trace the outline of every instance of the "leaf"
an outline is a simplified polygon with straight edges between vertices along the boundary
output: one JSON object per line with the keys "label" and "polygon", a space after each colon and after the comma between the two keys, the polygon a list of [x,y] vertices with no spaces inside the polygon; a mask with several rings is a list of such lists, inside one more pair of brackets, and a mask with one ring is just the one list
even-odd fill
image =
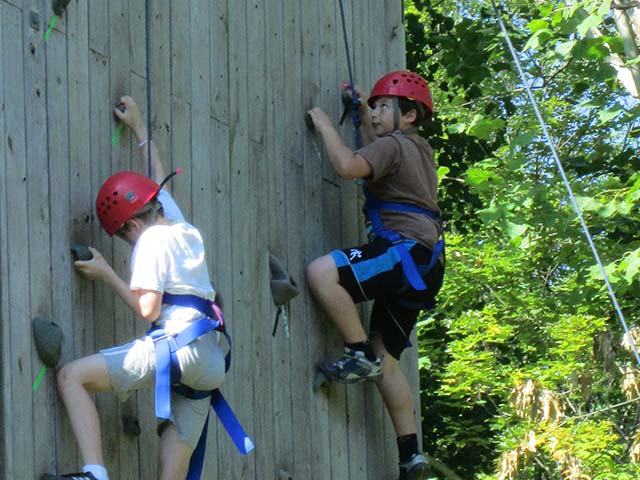
{"label": "leaf", "polygon": [[504,229],[508,236],[512,240],[519,238],[527,231],[528,227],[526,224],[518,224],[508,221],[505,221],[505,225]]}
{"label": "leaf", "polygon": [[525,146],[531,144],[536,137],[538,136],[538,132],[532,130],[519,135],[514,138],[511,142],[511,146]]}
{"label": "leaf", "polygon": [[505,123],[504,120],[498,118],[494,119],[486,118],[476,115],[473,120],[469,128],[468,133],[481,139],[485,140],[489,138],[491,134],[503,128]]}
{"label": "leaf", "polygon": [[557,45],[555,49],[555,52],[564,59],[568,58],[570,55],[574,46],[575,46],[576,42],[575,40],[573,40],[566,42],[562,42]]}
{"label": "leaf", "polygon": [[600,15],[592,14],[579,24],[577,28],[578,35],[581,37],[585,37],[587,33],[588,33],[590,29],[598,27],[602,23],[603,19]]}
{"label": "leaf", "polygon": [[580,210],[584,212],[589,211],[598,211],[602,206],[602,204],[592,197],[576,196],[575,198],[577,203]]}
{"label": "leaf", "polygon": [[619,114],[624,112],[624,110],[620,108],[616,108],[616,109],[607,110],[603,110],[598,112],[598,116],[600,120],[600,125],[601,125],[611,120],[619,115]]}
{"label": "leaf", "polygon": [[441,179],[445,178],[450,171],[450,168],[445,166],[440,166],[437,170],[437,175],[439,179]]}

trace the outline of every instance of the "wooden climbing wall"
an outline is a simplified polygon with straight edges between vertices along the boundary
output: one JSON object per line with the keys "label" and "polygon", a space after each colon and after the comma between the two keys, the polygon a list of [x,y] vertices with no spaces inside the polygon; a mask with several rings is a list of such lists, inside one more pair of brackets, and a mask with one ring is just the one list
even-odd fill
{"label": "wooden climbing wall", "polygon": [[[174,194],[186,215],[204,234],[213,281],[224,296],[225,311],[234,340],[233,365],[222,390],[257,446],[248,457],[240,456],[215,420],[210,428],[204,478],[245,479],[287,478],[284,471],[296,479],[389,479],[396,475],[396,448],[392,426],[374,386],[337,386],[314,395],[311,387],[314,364],[324,356],[335,357],[341,350],[337,335],[311,299],[302,276],[307,263],[333,248],[362,241],[359,224],[362,200],[354,183],[340,180],[317,154],[303,120],[304,111],[318,104],[336,121],[342,111],[338,91],[348,75],[338,1],[296,0],[152,0],[150,18],[153,137],[165,162],[185,172],[173,182]],[[44,36],[52,16],[50,0],[0,0],[0,133],[0,276],[2,394],[0,398],[0,478],[30,480],[47,471],[76,471],[79,465],[78,451],[55,388],[53,372],[49,371],[35,393],[32,387],[41,366],[32,343],[29,319],[38,314],[54,319],[64,330],[63,362],[141,336],[146,328],[106,286],[89,282],[74,272],[68,246],[74,241],[95,245],[127,279],[130,250],[122,241],[112,241],[100,229],[92,208],[98,187],[110,174],[122,169],[142,169],[133,140],[127,134],[111,145],[117,125],[111,111],[119,96],[129,92],[145,108],[145,2],[141,0],[72,0],[45,43]],[[157,442],[151,392],[143,392],[123,404],[107,393],[95,397],[101,415],[106,462],[113,479],[155,479]],[[344,0],[356,84],[367,90],[382,73],[405,66],[401,0]],[[284,261],[303,291],[291,304],[288,338],[282,326],[274,338],[271,333],[276,310],[269,293],[269,251]],[[120,417],[126,413],[138,416],[143,432],[137,437],[124,434]],[[418,396],[416,351],[406,353],[403,364]],[[351,142],[352,130],[347,123],[340,130]]]}

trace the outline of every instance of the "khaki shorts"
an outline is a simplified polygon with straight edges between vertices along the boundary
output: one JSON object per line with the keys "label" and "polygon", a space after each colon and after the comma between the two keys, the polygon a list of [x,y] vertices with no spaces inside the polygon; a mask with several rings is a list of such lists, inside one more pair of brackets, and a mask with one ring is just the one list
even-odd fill
{"label": "khaki shorts", "polygon": [[[135,390],[155,388],[156,359],[153,341],[148,336],[123,345],[99,351],[104,356],[113,389],[123,401]],[[224,379],[224,363],[225,349],[219,343],[220,334],[214,331],[204,335],[176,352],[182,372],[181,383],[197,390],[212,390],[220,387]],[[210,398],[192,400],[171,391],[171,421],[175,426],[180,437],[190,448],[195,448],[197,444],[209,411]]]}

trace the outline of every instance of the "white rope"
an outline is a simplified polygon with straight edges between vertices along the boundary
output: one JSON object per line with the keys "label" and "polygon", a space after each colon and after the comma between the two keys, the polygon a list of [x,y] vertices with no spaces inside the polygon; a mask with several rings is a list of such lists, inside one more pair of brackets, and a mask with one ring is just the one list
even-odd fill
{"label": "white rope", "polygon": [[640,367],[640,356],[637,350],[636,345],[627,325],[613,289],[592,238],[576,200],[571,186],[550,136],[545,122],[541,114],[517,55],[495,2],[495,0],[491,0],[491,2],[504,37],[517,68],[521,79],[526,90],[543,133],[551,152],[568,193],[570,199],[591,249],[596,262],[603,277],[610,297],[624,331],[629,340],[636,362]]}

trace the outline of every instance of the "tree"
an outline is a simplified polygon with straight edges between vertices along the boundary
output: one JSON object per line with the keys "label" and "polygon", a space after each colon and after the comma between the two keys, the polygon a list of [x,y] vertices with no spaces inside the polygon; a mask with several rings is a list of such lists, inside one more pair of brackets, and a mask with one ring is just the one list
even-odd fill
{"label": "tree", "polygon": [[[512,58],[508,52],[492,5],[485,1],[406,0],[407,66],[424,74],[432,87],[436,109],[434,121],[424,130],[436,152],[441,178],[441,203],[448,229],[447,272],[438,308],[426,315],[419,324],[424,445],[426,451],[465,478],[544,479],[577,478],[638,479],[640,447],[637,425],[640,372],[577,219]],[[640,217],[636,206],[640,193],[637,92],[639,31],[637,2],[511,0],[498,7],[554,143],[626,318],[638,318],[640,252],[636,225]]]}

